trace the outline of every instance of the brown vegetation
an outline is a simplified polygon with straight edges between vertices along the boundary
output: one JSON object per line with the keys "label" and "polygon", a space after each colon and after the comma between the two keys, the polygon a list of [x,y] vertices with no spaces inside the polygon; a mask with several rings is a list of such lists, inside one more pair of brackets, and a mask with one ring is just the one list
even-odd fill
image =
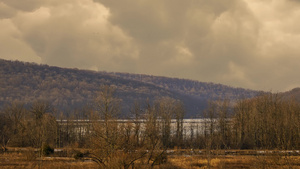
{"label": "brown vegetation", "polygon": [[[7,106],[2,110],[0,122],[1,144],[3,148],[1,155],[1,164],[4,168],[9,166],[31,168],[49,168],[62,165],[67,168],[75,168],[82,165],[99,168],[158,168],[219,168],[286,168],[299,167],[299,152],[289,150],[300,150],[300,105],[293,100],[281,99],[277,94],[268,94],[251,99],[241,100],[237,102],[233,109],[230,105],[229,100],[211,102],[205,113],[205,119],[203,129],[194,131],[194,127],[183,128],[184,107],[180,101],[167,97],[160,98],[152,103],[148,101],[143,108],[137,101],[131,109],[131,120],[119,122],[119,116],[121,100],[115,97],[115,88],[111,86],[102,86],[95,101],[93,109],[86,109],[82,116],[78,113],[67,119],[65,123],[57,124],[64,119],[63,115],[59,121],[55,117],[55,109],[46,102],[38,101],[27,107],[20,103],[13,103]],[[21,147],[29,147],[36,148],[26,151],[7,151],[8,146]],[[71,150],[53,153],[54,148],[65,148],[71,146]],[[84,129],[79,122],[80,117],[85,117],[86,123]],[[171,130],[171,119],[175,120],[175,128]],[[273,150],[267,154],[265,150]],[[242,149],[247,149],[247,151],[239,151]],[[9,155],[15,155],[14,159]],[[73,166],[74,162],[79,165]],[[181,154],[181,147],[184,151]],[[236,148],[238,151],[231,151]]]}
{"label": "brown vegetation", "polygon": [[[75,150],[63,150],[66,151],[71,151],[68,155],[64,153],[64,157],[59,157],[55,154],[49,157],[38,158],[34,155],[38,155],[34,151],[29,149],[23,150],[18,149],[12,150],[10,147],[8,152],[0,154],[0,168],[6,169],[13,168],[43,168],[47,169],[54,168],[59,168],[63,169],[72,168],[89,168],[93,169],[99,168],[99,166],[88,158],[82,159],[77,159],[71,156],[75,153]],[[210,168],[217,169],[222,169],[226,168],[235,169],[246,168],[244,169],[261,168],[270,168],[268,169],[279,168],[294,169],[299,168],[300,164],[300,156],[287,156],[283,154],[277,154],[275,153],[271,155],[216,155],[212,156],[211,161]],[[155,166],[152,168],[169,169],[201,169],[208,168],[207,160],[206,155],[198,155],[174,154],[169,156],[167,162],[159,166]],[[150,168],[142,160],[137,160],[135,164],[135,168],[143,169]],[[119,159],[115,159],[115,166],[110,166],[110,168],[123,168],[118,165]],[[237,153],[245,154],[245,152],[241,152],[237,151]],[[78,149],[78,151],[87,151],[82,149]],[[217,154],[214,151],[213,154]],[[36,158],[32,158],[33,155]]]}

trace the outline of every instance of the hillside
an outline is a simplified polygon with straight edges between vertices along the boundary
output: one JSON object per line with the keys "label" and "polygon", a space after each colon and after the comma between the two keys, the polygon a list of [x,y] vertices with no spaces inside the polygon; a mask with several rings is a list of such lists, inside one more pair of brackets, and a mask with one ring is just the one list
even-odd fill
{"label": "hillside", "polygon": [[294,100],[300,103],[300,88],[295,88],[289,91],[280,93],[281,96],[287,99],[291,99],[289,98],[296,99]]}
{"label": "hillside", "polygon": [[220,84],[208,83],[185,79],[171,78],[163,77],[138,74],[120,73],[110,73],[126,79],[131,79],[151,84],[173,91],[180,93],[185,94],[206,100],[215,100],[222,99],[226,98],[234,101],[241,98],[250,98],[256,96],[259,92],[247,89],[239,88],[235,88],[228,86]]}
{"label": "hillside", "polygon": [[113,85],[117,87],[116,94],[123,101],[122,110],[122,114],[126,115],[135,100],[143,102],[148,98],[151,101],[159,97],[170,97],[181,100],[184,104],[187,112],[186,117],[192,117],[201,116],[201,112],[205,109],[207,100],[212,100],[226,98],[234,100],[238,98],[248,98],[257,95],[257,91],[248,90],[240,88],[234,88],[220,84],[204,83],[190,80],[144,75],[121,73],[112,73],[73,69],[68,69],[45,65],[40,65],[32,63],[27,63],[16,61],[8,61],[0,59],[0,107],[13,101],[21,101],[25,103],[30,103],[38,99],[42,100],[46,100],[56,107],[59,112],[67,112],[88,105],[92,105],[101,85]]}

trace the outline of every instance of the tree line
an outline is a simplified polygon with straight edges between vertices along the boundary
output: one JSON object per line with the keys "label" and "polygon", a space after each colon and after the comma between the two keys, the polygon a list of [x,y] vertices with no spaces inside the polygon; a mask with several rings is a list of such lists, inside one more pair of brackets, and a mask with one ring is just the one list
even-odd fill
{"label": "tree line", "polygon": [[[241,99],[236,102],[233,107],[229,106],[230,104],[229,100],[211,102],[209,108],[204,113],[206,119],[205,126],[205,134],[200,136],[201,141],[197,140],[196,142],[208,143],[211,149],[268,149],[291,150],[296,150],[300,148],[300,105],[292,98],[284,98],[278,94],[270,94],[264,94],[251,99]],[[199,147],[204,148],[202,143]]]}
{"label": "tree line", "polygon": [[[134,166],[137,160],[142,161],[142,165],[151,166],[162,163],[167,159],[167,149],[181,148],[204,149],[208,150],[217,149],[274,149],[287,150],[300,149],[300,105],[292,99],[283,99],[277,94],[266,94],[250,99],[244,99],[238,100],[233,107],[229,100],[215,101],[210,102],[208,109],[204,113],[204,123],[198,131],[193,126],[184,128],[183,123],[185,111],[184,105],[180,101],[166,97],[144,103],[135,102],[130,108],[130,121],[119,123],[121,100],[115,97],[115,88],[111,86],[102,86],[92,107],[73,112],[73,116],[66,118],[63,114],[57,113],[53,107],[47,102],[37,101],[29,106],[19,103],[11,103],[2,109],[0,115],[0,122],[1,144],[4,151],[7,146],[22,147],[33,147],[41,149],[38,154],[42,155],[42,146],[47,145],[58,148],[70,146],[86,148],[90,151],[80,154],[90,158],[100,166],[113,168],[113,165],[120,165],[126,168]],[[89,120],[89,124],[84,131],[77,120],[84,119]],[[175,129],[171,132],[171,120],[175,121]],[[59,125],[59,120],[66,120],[65,125]],[[190,137],[183,137],[188,131]]]}

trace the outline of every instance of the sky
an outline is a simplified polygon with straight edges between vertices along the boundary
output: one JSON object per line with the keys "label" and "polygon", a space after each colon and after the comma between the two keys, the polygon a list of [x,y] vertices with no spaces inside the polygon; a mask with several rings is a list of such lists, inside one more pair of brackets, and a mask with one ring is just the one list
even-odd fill
{"label": "sky", "polygon": [[70,68],[74,68],[113,72],[124,72],[182,78],[196,80],[203,82],[210,82],[251,89],[277,92],[286,91],[300,86],[300,76],[299,72],[300,64],[300,0],[144,0],[49,0],[0,0],[0,58],[10,60],[17,60]]}

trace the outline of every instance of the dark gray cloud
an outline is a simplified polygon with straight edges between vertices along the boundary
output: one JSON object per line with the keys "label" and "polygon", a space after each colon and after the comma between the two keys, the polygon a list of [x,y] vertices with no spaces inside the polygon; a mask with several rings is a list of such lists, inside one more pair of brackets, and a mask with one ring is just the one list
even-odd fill
{"label": "dark gray cloud", "polygon": [[280,91],[287,90],[300,85],[300,79],[296,68],[300,66],[299,56],[300,30],[300,3],[295,0],[209,0],[190,0],[186,1],[172,0],[161,1],[157,0],[138,1],[130,0],[115,1],[109,0],[23,0],[1,0],[0,5],[0,42],[6,42],[0,45],[0,57],[7,59],[16,59],[66,67],[75,67],[87,69],[140,73],[187,78],[203,81],[209,81],[247,88]]}

